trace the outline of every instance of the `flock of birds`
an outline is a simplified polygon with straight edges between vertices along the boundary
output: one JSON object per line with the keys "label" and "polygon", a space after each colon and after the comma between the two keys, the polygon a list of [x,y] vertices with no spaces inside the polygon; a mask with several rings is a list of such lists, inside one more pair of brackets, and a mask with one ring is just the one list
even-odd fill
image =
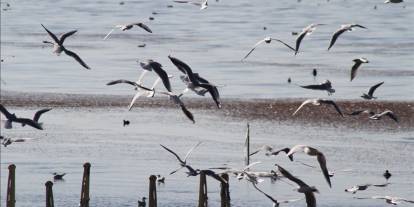
{"label": "flock of birds", "polygon": [[[186,93],[191,91],[200,96],[205,96],[208,92],[218,110],[222,107],[219,90],[219,86],[209,81],[198,74],[185,62],[169,54],[169,59],[182,74],[179,79],[185,84],[185,89],[178,93],[173,91],[170,81],[173,77],[166,72],[160,63],[154,60],[138,61],[142,71],[137,81],[121,79],[111,81],[107,83],[108,86],[123,84],[131,85],[136,92],[127,109],[131,110],[139,97],[153,97],[158,94],[167,96],[183,113],[189,120],[195,123],[194,116],[185,105],[181,98]],[[296,185],[297,193],[303,193],[308,207],[316,207],[315,193],[319,192],[315,186],[310,186],[292,174],[281,166],[276,164],[277,169],[269,172],[255,172],[250,169],[261,162],[254,162],[240,169],[227,167],[220,167],[204,169],[195,169],[186,161],[193,151],[202,143],[199,142],[189,150],[183,158],[165,145],[160,146],[174,156],[178,160],[179,168],[174,170],[169,174],[173,174],[185,168],[187,176],[197,176],[202,172],[220,182],[228,182],[219,175],[224,174],[234,174],[236,178],[240,180],[244,179],[251,183],[255,189],[269,199],[275,207],[283,203],[295,202],[303,199],[279,200],[259,188],[258,184],[265,181],[261,178],[270,178],[274,181],[287,179]],[[292,163],[296,153],[304,153],[309,156],[316,157],[321,172],[329,187],[332,187],[331,179],[335,174],[328,169],[326,157],[321,151],[313,147],[304,145],[296,145],[291,148],[275,149],[267,144],[249,154],[252,156],[264,150],[267,156],[276,156],[283,152]],[[64,46],[65,39],[75,34],[78,30],[73,30],[62,34],[59,38],[45,26],[41,25],[52,40],[42,42],[53,46],[53,53],[59,56],[62,52],[71,57],[86,69],[91,69],[77,54]],[[13,127],[13,122],[38,129],[43,131],[43,125],[39,120],[41,115],[51,110],[51,108],[42,109],[36,112],[33,118],[18,117],[15,113],[10,112],[0,103],[0,111],[6,118],[4,126],[7,130]],[[282,44],[297,55],[300,50],[300,45],[306,37],[314,32],[317,26],[321,26],[324,24],[311,24],[297,34],[296,43],[294,47],[277,38],[267,37],[257,42],[247,54],[241,60],[246,60],[259,45],[276,41]],[[344,114],[337,104],[332,100],[318,98],[305,100],[291,115],[295,116],[305,105],[312,105],[316,106],[329,105],[333,107],[340,116],[344,117]],[[378,120],[386,116],[398,123],[398,118],[392,111],[388,110],[378,113],[365,109],[346,114],[352,116],[369,114],[369,119]],[[328,50],[332,49],[340,36],[357,28],[368,29],[360,24],[347,24],[342,26],[334,32],[328,46]],[[117,29],[124,31],[137,27],[149,33],[153,32],[148,25],[141,22],[128,23],[130,24],[116,25],[102,40],[108,40],[113,32]],[[383,174],[387,182],[380,184],[368,184],[356,185],[346,189],[344,191],[354,194],[372,187],[385,187],[389,185],[388,179],[392,176],[388,170]],[[323,83],[312,85],[299,86],[306,89],[326,91],[330,96],[335,92],[330,81],[326,79]],[[401,202],[414,203],[412,200],[389,196],[373,196],[359,199],[384,199],[386,203],[396,205]],[[362,57],[353,60],[353,65],[350,72],[350,82],[356,77],[358,70],[362,64],[369,63],[368,59]],[[151,86],[145,86],[142,81],[148,72],[154,72],[158,77]],[[206,9],[208,5],[207,0],[197,1],[173,0],[177,3],[186,3],[198,6],[202,9]],[[371,87],[366,95],[365,92],[361,97],[367,100],[376,99],[373,92],[385,82],[381,82]],[[23,142],[29,140],[25,138],[14,139],[1,136],[2,145],[6,147],[14,142]],[[54,172],[54,180],[63,180],[65,173],[61,174]],[[165,178],[158,174],[157,179],[158,183],[165,183]],[[137,203],[141,207],[146,205],[146,197]],[[401,3],[403,0],[388,0],[383,3]],[[165,90],[156,90],[157,86],[161,81]],[[131,123],[127,120],[122,120],[125,127]],[[297,161],[302,164],[313,168],[317,167]],[[313,76],[317,77],[317,70],[313,69]]]}

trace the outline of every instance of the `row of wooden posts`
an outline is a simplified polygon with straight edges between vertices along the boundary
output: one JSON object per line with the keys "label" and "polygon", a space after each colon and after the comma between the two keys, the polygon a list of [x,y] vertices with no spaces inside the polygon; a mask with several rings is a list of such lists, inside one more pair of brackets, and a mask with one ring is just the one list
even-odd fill
{"label": "row of wooden posts", "polygon": [[[90,170],[91,164],[86,162],[83,166],[84,170],[82,182],[81,196],[80,201],[80,207],[89,207],[89,188]],[[15,174],[16,166],[12,164],[8,166],[9,172],[7,191],[7,202],[6,207],[15,207],[16,200],[15,197]],[[221,189],[220,193],[221,201],[221,207],[230,207],[229,178],[227,174],[220,175],[226,182],[221,181]],[[198,207],[207,207],[208,201],[207,193],[207,189],[206,174],[201,170],[200,177],[199,198]],[[157,195],[156,188],[157,178],[154,174],[149,177],[149,186],[148,207],[157,207]],[[45,183],[46,189],[46,207],[54,207],[53,193],[52,188],[54,182],[48,181]]]}

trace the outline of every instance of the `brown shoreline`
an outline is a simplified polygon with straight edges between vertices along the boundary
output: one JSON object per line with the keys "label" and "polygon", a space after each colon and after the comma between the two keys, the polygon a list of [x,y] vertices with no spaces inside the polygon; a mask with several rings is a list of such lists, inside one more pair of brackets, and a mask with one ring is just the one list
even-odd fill
{"label": "brown shoreline", "polygon": [[[376,100],[372,101],[356,100],[337,100],[336,102],[344,113],[349,113],[356,110],[367,109],[378,112],[388,109],[394,111],[399,118],[399,123],[396,123],[387,117],[377,121],[368,119],[368,116],[347,116],[343,118],[338,115],[333,108],[324,106],[320,107],[314,106],[304,107],[296,116],[292,116],[292,114],[305,98],[291,99],[250,99],[246,100],[238,99],[222,99],[222,109],[217,109],[213,101],[208,98],[188,98],[183,100],[190,110],[201,110],[211,112],[217,115],[238,118],[246,120],[267,120],[279,122],[294,123],[322,126],[331,126],[336,127],[341,126],[358,129],[367,128],[378,130],[393,130],[397,129],[410,130],[414,129],[414,101],[386,101]],[[13,92],[7,91],[2,93],[0,102],[5,106],[26,107],[121,107],[127,107],[131,98],[130,96],[112,95],[59,94],[60,93],[35,93]],[[170,108],[174,107],[167,98],[144,98],[137,100],[135,107],[154,108],[158,108],[163,107]],[[316,107],[319,110],[311,110]]]}

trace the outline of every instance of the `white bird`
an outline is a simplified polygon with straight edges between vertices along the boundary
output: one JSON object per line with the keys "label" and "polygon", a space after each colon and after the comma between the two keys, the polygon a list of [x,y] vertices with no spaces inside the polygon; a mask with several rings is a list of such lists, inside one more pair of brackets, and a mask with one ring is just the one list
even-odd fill
{"label": "white bird", "polygon": [[373,196],[369,198],[356,198],[359,199],[380,199],[385,200],[385,202],[389,204],[396,205],[400,204],[402,202],[414,203],[414,200],[410,200],[403,198],[399,197],[387,196]]}
{"label": "white bird", "polygon": [[367,29],[367,28],[361,25],[357,24],[348,24],[344,25],[341,25],[340,29],[337,30],[333,35],[329,45],[328,50],[333,46],[340,35],[347,31],[353,31],[355,27],[364,28],[362,29]]}
{"label": "white bird", "polygon": [[296,40],[295,56],[299,51],[300,45],[302,40],[303,40],[305,36],[310,35],[311,35],[316,28],[318,26],[323,25],[325,24],[311,24],[309,25],[303,29],[301,33],[298,36]]}
{"label": "white bird", "polygon": [[316,106],[320,106],[322,104],[330,105],[334,106],[334,107],[339,114],[343,117],[343,114],[340,109],[334,101],[325,99],[307,99],[309,100],[305,100],[292,115],[294,116],[302,107],[308,104],[311,104]]}
{"label": "white bird", "polygon": [[196,1],[184,0],[174,0],[175,3],[185,3],[192,4],[198,6],[200,6],[200,10],[202,10],[207,9],[208,5],[208,0],[203,0],[200,2]]}
{"label": "white bird", "polygon": [[252,183],[252,184],[256,190],[260,192],[268,198],[273,202],[273,207],[278,207],[281,205],[279,204],[286,203],[295,202],[303,199],[297,199],[285,200],[279,201],[281,200],[277,200],[257,187],[255,183]]}
{"label": "white bird", "polygon": [[256,43],[250,51],[243,57],[241,61],[242,61],[248,57],[259,45],[263,43],[267,43],[268,44],[272,42],[272,40],[277,41],[283,44],[287,47],[294,51],[295,51],[295,49],[281,40],[275,38],[269,37],[265,37],[265,38]]}
{"label": "white bird", "polygon": [[382,118],[383,116],[387,116],[392,119],[396,122],[400,122],[398,121],[398,117],[395,114],[395,113],[390,110],[385,110],[385,111],[381,113],[375,114],[369,117],[370,119],[374,120],[378,120]]}
{"label": "white bird", "polygon": [[357,73],[358,68],[360,67],[362,63],[369,63],[368,59],[364,58],[353,59],[354,64],[351,69],[351,77],[350,81],[352,81],[355,77]]}
{"label": "white bird", "polygon": [[121,25],[117,25],[102,39],[104,40],[108,39],[113,31],[117,28],[118,28],[122,31],[130,30],[130,29],[134,27],[132,26],[136,26],[140,27],[146,31],[150,33],[152,33],[152,31],[148,26],[143,23],[139,22],[135,22],[137,23],[133,23]]}
{"label": "white bird", "polygon": [[326,164],[326,159],[323,153],[316,149],[315,148],[304,145],[296,145],[292,148],[291,148],[287,155],[288,156],[292,155],[297,152],[303,152],[310,156],[316,156],[322,172],[326,180],[330,187],[331,187],[330,175]]}
{"label": "white bird", "polygon": [[[268,156],[275,156],[279,154],[281,152],[283,152],[287,154],[290,150],[289,148],[285,148],[277,150],[276,150],[271,146],[267,145],[263,145],[263,146],[259,148],[253,152],[248,156],[250,156],[254,155],[261,151],[265,151],[265,155]],[[293,156],[289,156],[289,158],[292,162],[293,160]]]}

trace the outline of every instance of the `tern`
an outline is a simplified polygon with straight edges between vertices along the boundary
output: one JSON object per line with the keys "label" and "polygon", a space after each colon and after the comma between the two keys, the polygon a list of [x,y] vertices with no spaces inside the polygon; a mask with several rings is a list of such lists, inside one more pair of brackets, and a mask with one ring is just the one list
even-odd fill
{"label": "tern", "polygon": [[[249,156],[256,154],[261,151],[265,151],[266,152],[265,155],[267,156],[271,156],[271,155],[275,156],[279,154],[281,152],[283,152],[287,154],[290,150],[289,148],[285,148],[278,150],[276,150],[272,147],[268,145],[263,145],[262,147],[258,149],[251,153],[250,154]],[[289,156],[288,156],[291,161],[293,161],[293,156],[291,155]]]}
{"label": "tern", "polygon": [[310,156],[316,156],[322,172],[330,188],[331,186],[330,176],[326,163],[326,159],[323,153],[316,149],[315,148],[304,145],[297,145],[290,149],[290,150],[287,154],[287,156],[293,155],[294,153],[299,152],[303,152]]}
{"label": "tern", "polygon": [[40,116],[44,113],[51,110],[52,109],[43,109],[36,112],[33,119],[25,118],[19,118],[13,113],[12,115],[1,103],[0,105],[0,111],[6,116],[7,120],[5,123],[5,128],[8,129],[12,128],[12,122],[21,123],[22,125],[23,126],[28,125],[37,129],[42,130],[43,130],[42,123],[39,122]]}
{"label": "tern", "polygon": [[389,196],[373,196],[369,198],[356,198],[359,199],[380,199],[385,200],[385,202],[389,204],[396,205],[400,204],[402,202],[414,203],[414,200],[409,200],[404,198]]}
{"label": "tern", "polygon": [[118,28],[122,31],[130,30],[130,29],[134,27],[132,26],[136,26],[140,27],[146,31],[150,33],[152,33],[152,31],[148,26],[143,23],[139,22],[135,22],[137,23],[133,23],[121,25],[117,25],[102,39],[104,40],[108,39],[113,31],[117,28]]}
{"label": "tern", "polygon": [[375,120],[380,120],[383,116],[387,116],[392,119],[396,122],[398,123],[399,122],[398,118],[395,114],[395,113],[390,110],[386,110],[381,113],[375,114],[369,117],[370,119]]}
{"label": "tern", "polygon": [[160,144],[161,148],[162,147],[169,152],[175,156],[179,162],[179,163],[181,167],[176,170],[175,170],[170,173],[170,175],[173,174],[183,168],[187,166],[187,159],[195,148],[196,148],[203,142],[199,142],[189,150],[185,156],[184,159],[182,159],[173,151],[165,146]]}
{"label": "tern", "polygon": [[301,180],[297,178],[290,174],[290,173],[280,166],[276,164],[277,168],[278,166],[278,171],[285,177],[290,180],[294,182],[299,186],[297,190],[300,193],[304,193],[305,195],[307,206],[308,207],[316,207],[316,199],[314,193],[314,192],[318,193],[318,191],[314,186],[310,186],[305,183]]}
{"label": "tern", "polygon": [[360,67],[362,63],[369,63],[369,61],[365,58],[358,58],[353,60],[354,64],[351,69],[351,76],[350,81],[352,81],[355,77],[357,73],[358,68]]}
{"label": "tern", "polygon": [[192,4],[198,6],[200,6],[200,10],[202,10],[207,9],[208,5],[208,0],[203,0],[200,2],[185,0],[174,0],[175,3],[185,3]]}
{"label": "tern", "polygon": [[298,36],[296,40],[295,56],[299,51],[300,45],[302,40],[303,40],[305,36],[310,35],[311,35],[316,28],[318,26],[323,25],[325,24],[311,24],[309,25],[303,29],[301,33]]}
{"label": "tern", "polygon": [[373,96],[373,95],[376,89],[384,83],[385,82],[381,82],[375,85],[370,88],[368,94],[366,94],[364,93],[361,97],[364,99],[371,100],[369,99],[374,99],[378,98]]}
{"label": "tern", "polygon": [[288,203],[298,201],[302,199],[297,199],[285,200],[281,201],[277,200],[257,187],[258,186],[254,183],[252,183],[252,184],[256,190],[260,192],[268,198],[273,202],[273,207],[279,207],[280,205],[280,204],[284,203]]}
{"label": "tern", "polygon": [[310,85],[300,86],[300,87],[308,89],[317,90],[324,90],[328,92],[328,95],[332,95],[332,93],[335,93],[335,89],[332,88],[332,85],[330,81],[328,80],[325,81],[325,82],[315,85]]}
{"label": "tern", "polygon": [[344,116],[337,104],[334,101],[325,99],[307,99],[309,100],[305,100],[292,115],[294,116],[302,107],[308,104],[311,104],[316,106],[320,106],[321,104],[332,105],[336,110],[342,117]]}
{"label": "tern", "polygon": [[328,50],[334,45],[337,40],[339,36],[345,32],[349,31],[353,31],[356,27],[360,28],[367,29],[367,28],[361,25],[357,24],[347,24],[345,25],[341,25],[340,29],[337,30],[333,35],[329,45]]}
{"label": "tern", "polygon": [[270,37],[265,37],[265,38],[257,42],[249,52],[243,57],[241,61],[245,60],[260,44],[265,43],[269,44],[270,43],[273,41],[276,41],[281,43],[290,49],[294,51],[295,51],[295,49],[286,43],[279,39],[274,38]]}
{"label": "tern", "polygon": [[370,184],[356,185],[350,188],[346,189],[345,188],[345,192],[349,192],[353,194],[357,193],[358,191],[362,191],[368,189],[368,187],[372,186],[377,187],[384,187],[388,186],[388,183],[384,183],[386,184]]}
{"label": "tern", "polygon": [[41,25],[46,31],[53,40],[55,42],[43,41],[45,43],[52,44],[54,48],[53,47],[53,52],[59,56],[63,51],[66,55],[67,55],[72,57],[85,68],[88,69],[90,69],[90,67],[75,53],[67,49],[63,46],[63,44],[66,38],[76,33],[78,31],[76,30],[75,30],[65,33],[59,37],[61,38],[59,39],[57,38],[55,34],[54,34],[50,31],[42,24]]}

